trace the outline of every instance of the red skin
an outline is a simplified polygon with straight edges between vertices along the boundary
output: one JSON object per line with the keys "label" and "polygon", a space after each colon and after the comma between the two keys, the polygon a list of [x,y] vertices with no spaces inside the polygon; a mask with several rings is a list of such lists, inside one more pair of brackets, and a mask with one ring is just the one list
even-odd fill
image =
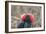
{"label": "red skin", "polygon": [[[31,22],[32,20],[32,25],[34,25],[35,17],[33,15],[29,15],[30,17]],[[26,17],[26,15],[25,15],[23,16],[22,17],[23,22],[24,21]]]}

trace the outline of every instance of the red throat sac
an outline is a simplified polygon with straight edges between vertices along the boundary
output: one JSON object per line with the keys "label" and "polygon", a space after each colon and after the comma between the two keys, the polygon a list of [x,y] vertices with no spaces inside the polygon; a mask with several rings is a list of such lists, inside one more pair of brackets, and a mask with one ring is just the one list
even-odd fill
{"label": "red throat sac", "polygon": [[[29,15],[30,19],[30,20],[33,24],[35,20],[35,17],[32,15]],[[25,15],[24,16],[23,15],[21,19],[23,20],[21,21],[25,21],[26,17],[26,15]]]}

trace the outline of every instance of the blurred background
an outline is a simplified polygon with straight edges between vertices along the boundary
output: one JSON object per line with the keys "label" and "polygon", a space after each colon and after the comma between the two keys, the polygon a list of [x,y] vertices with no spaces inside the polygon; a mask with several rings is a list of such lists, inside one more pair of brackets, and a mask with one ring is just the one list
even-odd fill
{"label": "blurred background", "polygon": [[25,13],[32,13],[35,17],[35,26],[32,27],[41,27],[41,19],[42,21],[41,16],[41,6],[27,6],[15,5],[11,5],[11,28],[17,28],[18,24],[22,23],[21,22],[21,15],[23,15]]}

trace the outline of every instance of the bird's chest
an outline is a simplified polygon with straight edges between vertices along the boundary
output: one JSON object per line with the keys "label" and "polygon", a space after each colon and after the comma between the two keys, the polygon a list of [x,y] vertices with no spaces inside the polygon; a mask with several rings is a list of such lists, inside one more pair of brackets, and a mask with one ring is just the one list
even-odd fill
{"label": "bird's chest", "polygon": [[31,23],[26,23],[25,21],[24,26],[24,28],[28,28],[31,27]]}

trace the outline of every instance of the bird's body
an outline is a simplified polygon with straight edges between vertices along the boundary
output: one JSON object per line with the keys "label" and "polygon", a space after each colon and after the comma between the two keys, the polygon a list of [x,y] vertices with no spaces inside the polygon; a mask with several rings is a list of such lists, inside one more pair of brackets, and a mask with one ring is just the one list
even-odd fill
{"label": "bird's body", "polygon": [[34,21],[34,16],[30,15],[25,15],[23,16],[22,17],[22,24],[21,22],[18,26],[18,28],[30,28],[32,24]]}

